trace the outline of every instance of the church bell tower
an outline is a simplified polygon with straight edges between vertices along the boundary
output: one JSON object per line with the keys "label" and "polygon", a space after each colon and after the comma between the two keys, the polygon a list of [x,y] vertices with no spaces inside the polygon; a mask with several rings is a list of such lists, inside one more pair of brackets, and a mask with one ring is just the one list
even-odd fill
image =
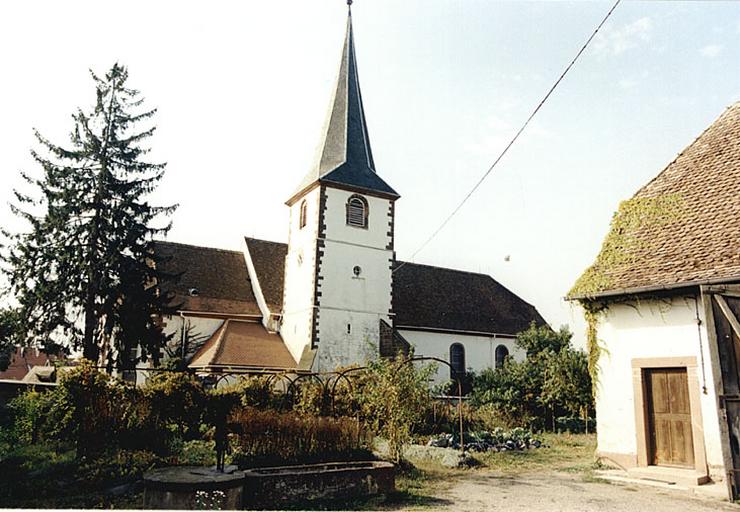
{"label": "church bell tower", "polygon": [[315,371],[331,371],[341,366],[360,364],[378,357],[381,323],[392,325],[392,267],[394,260],[394,205],[399,196],[376,172],[372,154],[360,89],[350,8],[339,71],[315,164],[286,204],[290,207],[290,222],[288,252],[286,259],[282,322],[280,334],[300,367],[309,367]]}

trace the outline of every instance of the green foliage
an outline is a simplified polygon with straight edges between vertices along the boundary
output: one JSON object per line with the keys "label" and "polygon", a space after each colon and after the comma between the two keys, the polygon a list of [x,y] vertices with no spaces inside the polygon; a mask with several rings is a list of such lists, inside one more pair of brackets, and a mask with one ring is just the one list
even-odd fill
{"label": "green foliage", "polygon": [[592,404],[591,379],[589,373],[587,354],[582,351],[576,350],[566,346],[560,352],[549,354],[543,381],[541,401],[552,409],[564,410],[573,415],[585,415]]}
{"label": "green foliage", "polygon": [[54,397],[51,393],[29,390],[11,400],[8,405],[8,411],[13,420],[10,433],[14,442],[25,444],[33,444],[38,442],[45,419],[51,408],[51,403]]}
{"label": "green foliage", "polygon": [[587,323],[586,342],[586,347],[588,355],[588,369],[592,384],[591,393],[595,399],[599,382],[599,373],[598,369],[599,360],[604,349],[599,342],[598,337],[598,325],[599,319],[605,308],[604,304],[594,301],[580,301],[584,311],[584,317]]}
{"label": "green foliage", "polygon": [[249,407],[242,407],[232,413],[230,420],[235,431],[235,453],[232,457],[232,461],[242,467],[320,461],[344,460],[362,455],[367,456],[373,438],[357,419],[344,417],[333,418],[308,415],[290,411],[282,413],[270,410],[261,410]]}
{"label": "green foliage", "polygon": [[537,326],[533,321],[527,330],[520,332],[516,338],[516,344],[521,348],[526,351],[528,358],[535,358],[548,352],[557,353],[570,345],[571,341],[572,335],[566,327],[561,327],[560,331],[554,331],[547,326]]}
{"label": "green foliage", "polygon": [[637,254],[647,245],[648,239],[643,231],[647,228],[664,225],[676,220],[683,214],[684,200],[678,193],[653,197],[636,197],[622,202],[612,219],[610,229],[594,264],[582,274],[568,293],[568,297],[588,297],[613,287],[615,273],[629,265]]}
{"label": "green foliage", "polygon": [[592,408],[591,382],[587,355],[570,347],[571,333],[565,329],[555,332],[546,327],[532,326],[517,336],[517,344],[528,353],[527,358],[519,363],[509,357],[501,369],[486,369],[477,376],[472,395],[473,403],[483,409],[489,429],[497,423],[507,427],[526,425],[533,429],[555,428],[555,417],[576,414],[587,415]]}
{"label": "green foliage", "polygon": [[150,163],[144,159],[149,150],[144,144],[154,133],[155,127],[139,129],[139,124],[152,118],[156,110],[141,110],[142,99],[139,92],[126,86],[128,75],[126,68],[115,64],[103,78],[92,73],[96,91],[95,107],[87,112],[79,108],[75,114],[70,147],[57,146],[36,132],[39,149],[32,151],[32,156],[41,169],[40,179],[22,174],[33,195],[17,191],[12,211],[28,223],[29,229],[18,234],[2,233],[9,239],[8,250],[2,255],[11,289],[19,303],[19,329],[25,342],[47,348],[55,340],[83,349],[85,358],[98,362],[101,346],[108,365],[123,368],[133,365],[130,355],[138,345],[143,358],[151,357],[156,361],[166,337],[155,319],[157,315],[171,313],[170,296],[160,293],[155,283],[174,278],[158,270],[151,244],[152,238],[167,231],[170,226],[156,227],[153,220],[173,212],[174,207],[153,207],[146,200],[163,176],[164,164]]}
{"label": "green foliage", "polygon": [[150,422],[161,428],[167,425],[173,425],[177,430],[179,435],[186,439],[192,439],[199,435],[199,429],[201,422],[203,408],[206,400],[202,383],[191,374],[178,372],[158,372],[151,376],[140,390],[143,399],[145,399]]}
{"label": "green foliage", "polygon": [[419,367],[407,362],[405,358],[400,356],[395,359],[379,359],[370,363],[367,373],[367,380],[356,395],[360,405],[363,417],[369,427],[388,441],[390,455],[395,462],[401,462],[403,445],[411,441],[414,429],[422,423],[424,412],[431,400],[428,382],[436,368],[433,364]]}
{"label": "green foliage", "polygon": [[20,320],[17,311],[9,309],[0,309],[0,371],[4,371],[8,368],[19,328],[19,324]]}

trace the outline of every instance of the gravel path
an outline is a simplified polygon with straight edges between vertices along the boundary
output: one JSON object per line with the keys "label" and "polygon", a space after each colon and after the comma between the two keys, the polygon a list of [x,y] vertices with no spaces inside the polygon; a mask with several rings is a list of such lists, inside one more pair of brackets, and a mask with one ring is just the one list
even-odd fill
{"label": "gravel path", "polygon": [[664,489],[647,486],[612,484],[595,481],[585,481],[582,475],[556,472],[508,476],[493,472],[474,471],[454,481],[449,487],[441,491],[435,496],[436,502],[427,505],[435,510],[473,511],[582,512],[594,511],[603,512],[626,512],[647,511],[651,512],[716,511],[729,511],[740,512],[740,506],[696,496],[686,491]]}

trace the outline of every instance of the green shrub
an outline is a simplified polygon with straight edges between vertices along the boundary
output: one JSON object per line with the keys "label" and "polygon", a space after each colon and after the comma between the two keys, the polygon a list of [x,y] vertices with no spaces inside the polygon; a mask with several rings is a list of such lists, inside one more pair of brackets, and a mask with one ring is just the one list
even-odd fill
{"label": "green shrub", "polygon": [[527,353],[526,360],[519,362],[507,357],[502,368],[484,370],[475,378],[472,396],[474,405],[488,407],[487,416],[505,426],[526,425],[535,430],[546,429],[556,430],[556,417],[581,414],[586,416],[589,410],[593,410],[593,403],[587,357],[583,351],[573,349],[570,343],[572,334],[564,328],[556,332],[548,328],[533,326],[518,334],[516,344]]}
{"label": "green shrub", "polygon": [[199,437],[199,427],[201,423],[203,410],[206,400],[206,393],[200,381],[192,374],[180,372],[158,372],[147,380],[140,390],[145,406],[148,410],[142,411],[141,423],[149,422],[154,429],[159,431],[171,427],[177,435],[185,439],[193,439]]}
{"label": "green shrub", "polygon": [[7,441],[11,443],[34,444],[39,441],[54,397],[51,393],[28,390],[10,401],[7,408],[12,421],[7,425],[9,436]]}
{"label": "green shrub", "polygon": [[403,445],[410,442],[414,433],[423,425],[425,411],[431,401],[431,395],[428,384],[429,379],[436,369],[435,365],[427,365],[419,367],[400,356],[395,359],[380,359],[370,363],[366,375],[367,379],[361,389],[355,395],[361,407],[361,417],[371,430],[388,441],[390,454],[394,462],[401,462]]}

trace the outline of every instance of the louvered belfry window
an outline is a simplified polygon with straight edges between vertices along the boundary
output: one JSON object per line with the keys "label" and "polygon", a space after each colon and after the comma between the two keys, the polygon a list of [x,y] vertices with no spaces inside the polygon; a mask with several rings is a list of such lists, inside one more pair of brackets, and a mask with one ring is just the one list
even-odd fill
{"label": "louvered belfry window", "polygon": [[356,195],[352,195],[349,199],[346,205],[346,224],[355,227],[367,228],[368,212],[368,208],[367,201],[362,196]]}

